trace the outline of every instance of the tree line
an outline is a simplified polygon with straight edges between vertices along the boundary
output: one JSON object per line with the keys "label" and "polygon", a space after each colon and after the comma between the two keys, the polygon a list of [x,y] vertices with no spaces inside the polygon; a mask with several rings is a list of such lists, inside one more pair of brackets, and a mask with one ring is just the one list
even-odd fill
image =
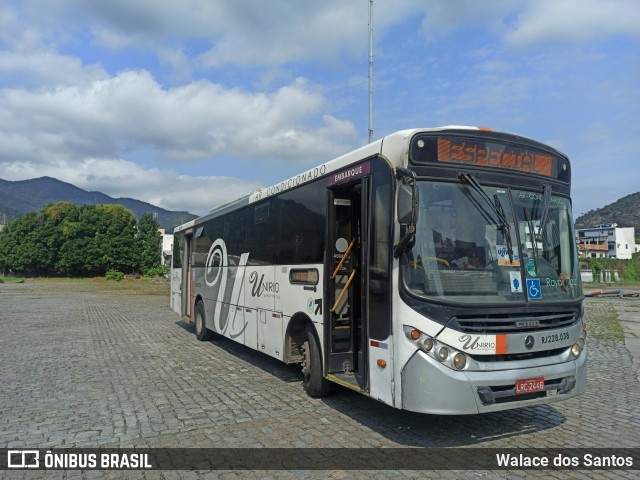
{"label": "tree line", "polygon": [[158,231],[158,224],[151,214],[144,214],[137,222],[134,214],[120,205],[75,205],[66,201],[47,205],[39,212],[26,214],[9,223],[0,233],[0,269],[34,275],[101,276],[109,272],[136,273],[151,275],[161,273],[161,238]]}

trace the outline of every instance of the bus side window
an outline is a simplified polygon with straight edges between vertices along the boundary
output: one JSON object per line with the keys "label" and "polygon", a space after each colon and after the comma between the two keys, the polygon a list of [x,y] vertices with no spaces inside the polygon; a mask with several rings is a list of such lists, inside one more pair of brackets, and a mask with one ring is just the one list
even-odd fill
{"label": "bus side window", "polygon": [[241,255],[246,252],[246,233],[247,229],[246,224],[246,220],[248,209],[245,208],[236,212],[226,215],[224,227],[224,236],[230,261],[237,265],[238,262]]}
{"label": "bus side window", "polygon": [[275,261],[276,240],[277,226],[277,209],[273,208],[270,200],[254,207],[253,212],[250,212],[249,223],[247,234],[247,249],[249,252],[249,265],[272,265]]}
{"label": "bus side window", "polygon": [[326,216],[325,183],[316,181],[282,194],[279,199],[279,241],[278,264],[322,263],[324,257],[324,245]]}

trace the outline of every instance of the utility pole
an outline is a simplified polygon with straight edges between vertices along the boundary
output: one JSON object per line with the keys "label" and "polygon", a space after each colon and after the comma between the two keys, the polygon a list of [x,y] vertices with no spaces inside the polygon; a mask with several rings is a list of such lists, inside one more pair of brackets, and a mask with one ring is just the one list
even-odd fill
{"label": "utility pole", "polygon": [[369,3],[369,143],[373,142],[373,22],[373,0],[370,0]]}

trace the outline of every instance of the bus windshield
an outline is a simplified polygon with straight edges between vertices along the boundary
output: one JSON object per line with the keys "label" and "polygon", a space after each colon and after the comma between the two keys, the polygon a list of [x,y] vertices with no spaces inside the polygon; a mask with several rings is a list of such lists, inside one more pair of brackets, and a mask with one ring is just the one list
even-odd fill
{"label": "bus windshield", "polygon": [[571,206],[568,199],[550,194],[507,188],[432,181],[417,181],[420,192],[419,220],[414,241],[403,257],[402,272],[404,285],[413,295],[439,301],[474,304],[502,304],[516,302],[543,303],[551,301],[574,300],[582,296],[575,242],[572,232]]}

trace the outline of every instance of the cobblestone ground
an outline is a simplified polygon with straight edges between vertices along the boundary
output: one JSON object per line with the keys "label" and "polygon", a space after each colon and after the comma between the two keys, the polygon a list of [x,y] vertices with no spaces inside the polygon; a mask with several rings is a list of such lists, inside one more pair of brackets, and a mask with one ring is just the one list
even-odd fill
{"label": "cobblestone ground", "polygon": [[[196,341],[192,328],[169,309],[167,296],[142,294],[108,288],[98,282],[0,284],[0,448],[105,447],[451,447],[532,447],[536,448],[585,447],[640,447],[640,386],[630,354],[623,340],[590,338],[588,393],[566,402],[478,416],[431,416],[399,411],[340,387],[328,399],[310,399],[303,391],[298,367],[286,365],[225,339],[203,343]],[[637,471],[457,472],[400,471],[370,472],[315,471],[195,472],[88,472],[68,471],[64,472],[0,472],[12,478],[128,477],[133,478],[368,478],[373,477],[446,478],[521,478],[533,476],[560,478],[636,478]],[[585,303],[588,320],[611,315],[614,307],[609,299],[590,299]]]}

